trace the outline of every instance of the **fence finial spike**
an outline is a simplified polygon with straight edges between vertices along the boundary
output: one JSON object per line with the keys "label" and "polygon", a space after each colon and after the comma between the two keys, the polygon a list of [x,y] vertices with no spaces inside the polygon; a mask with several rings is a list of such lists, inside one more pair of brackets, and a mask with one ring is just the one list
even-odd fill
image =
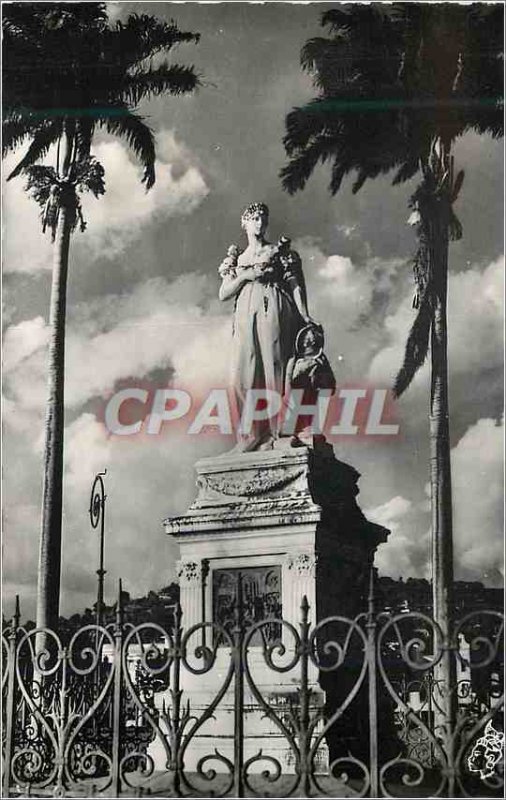
{"label": "fence finial spike", "polygon": [[371,563],[370,567],[369,576],[368,606],[368,613],[372,616],[374,613],[374,608],[375,596],[374,592],[375,588],[375,572],[374,567]]}
{"label": "fence finial spike", "polygon": [[302,598],[301,604],[300,609],[301,607],[302,618],[304,622],[307,621],[309,611],[310,607],[307,596],[305,593]]}
{"label": "fence finial spike", "polygon": [[16,594],[15,599],[15,608],[13,618],[13,625],[16,629],[19,627],[20,619],[20,601],[19,596],[20,595]]}
{"label": "fence finial spike", "polygon": [[123,598],[122,579],[120,578],[118,582],[118,596],[116,610],[116,621],[118,626],[121,626],[123,622]]}

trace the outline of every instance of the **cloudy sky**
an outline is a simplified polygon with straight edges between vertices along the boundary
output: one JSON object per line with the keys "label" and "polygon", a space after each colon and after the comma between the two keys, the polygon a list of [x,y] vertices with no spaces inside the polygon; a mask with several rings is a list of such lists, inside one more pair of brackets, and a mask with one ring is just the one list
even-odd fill
{"label": "cloudy sky", "polygon": [[[232,441],[214,436],[190,437],[166,427],[162,436],[110,437],[102,424],[105,400],[119,387],[130,385],[213,387],[226,385],[232,305],[219,303],[217,267],[231,243],[242,243],[239,219],[242,207],[253,200],[265,200],[271,209],[271,237],[290,234],[303,259],[312,314],[325,325],[328,353],[340,384],[389,386],[402,358],[403,344],[413,318],[410,258],[415,246],[406,203],[416,183],[392,188],[387,177],[366,184],[357,196],[351,195],[351,180],[334,199],[329,196],[325,169],[317,170],[304,192],[291,197],[282,191],[277,173],[284,162],[282,139],[286,112],[312,97],[311,83],[299,68],[299,51],[307,38],[318,34],[323,4],[304,5],[227,3],[120,3],[109,5],[114,18],[137,10],[176,20],[182,28],[201,32],[201,44],[181,46],[177,58],[197,66],[205,85],[192,97],[158,99],[140,108],[156,131],[158,148],[157,183],[148,195],[140,185],[140,167],[121,141],[98,136],[93,151],[106,168],[107,192],[104,198],[83,200],[88,230],[73,237],[68,298],[66,385],[65,489],[62,611],[68,613],[94,603],[98,542],[88,523],[89,492],[95,473],[107,467],[106,600],[112,600],[119,575],[133,595],[173,580],[178,547],[163,534],[161,519],[184,511],[194,496],[193,463],[200,457],[229,449]],[[449,296],[449,343],[456,577],[500,585],[502,548],[502,502],[503,158],[502,143],[468,134],[455,147],[456,163],[467,172],[456,210],[464,228],[464,240],[452,245]],[[41,234],[37,206],[24,195],[22,179],[4,185],[4,597],[8,614],[16,591],[21,595],[24,614],[33,616],[38,549],[46,354],[52,244]],[[427,440],[428,370],[424,368],[396,409],[401,434],[395,439],[343,438],[335,443],[336,454],[361,472],[359,501],[370,517],[393,530],[389,542],[379,549],[377,562],[383,575],[427,576],[429,552],[428,449]],[[10,155],[3,170],[15,163]]]}

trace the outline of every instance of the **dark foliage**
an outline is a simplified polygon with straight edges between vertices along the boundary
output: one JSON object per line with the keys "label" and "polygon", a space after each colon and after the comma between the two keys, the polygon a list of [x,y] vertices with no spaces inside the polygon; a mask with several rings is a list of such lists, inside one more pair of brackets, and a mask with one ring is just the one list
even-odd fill
{"label": "dark foliage", "polygon": [[40,4],[14,3],[5,6],[3,16],[3,154],[17,147],[27,138],[32,139],[28,152],[9,177],[24,171],[47,154],[50,146],[60,140],[65,131],[71,134],[75,149],[72,160],[79,161],[89,156],[91,141],[97,126],[125,139],[145,167],[143,180],[148,190],[154,183],[155,146],[152,131],[135,109],[142,100],[165,93],[176,95],[193,91],[200,83],[194,67],[165,62],[154,67],[152,59],[182,43],[199,42],[198,34],[181,31],[174,22],[167,23],[148,15],[131,15],[126,22],[109,26],[105,3]]}
{"label": "dark foliage", "polygon": [[406,389],[427,356],[431,326],[433,278],[427,245],[433,218],[442,213],[451,238],[459,239],[463,231],[452,209],[463,183],[463,170],[455,176],[449,155],[453,141],[470,130],[497,138],[503,135],[503,37],[504,9],[502,5],[406,3],[346,5],[324,12],[321,23],[329,35],[308,40],[301,53],[302,68],[311,74],[318,96],[305,106],[293,109],[287,116],[284,143],[289,160],[281,172],[284,189],[291,193],[303,189],[319,162],[330,166],[330,193],[337,194],[345,177],[354,174],[353,192],[357,192],[367,180],[393,171],[393,184],[403,183],[421,172],[422,183],[410,202],[419,215],[419,247],[413,261],[417,291],[414,307],[419,310],[407,342],[404,362],[395,383],[394,392],[398,397]]}

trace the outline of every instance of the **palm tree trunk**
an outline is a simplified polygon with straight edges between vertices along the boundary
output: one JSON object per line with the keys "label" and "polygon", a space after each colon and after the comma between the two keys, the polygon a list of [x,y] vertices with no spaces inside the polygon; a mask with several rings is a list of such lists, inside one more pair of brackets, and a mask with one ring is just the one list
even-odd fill
{"label": "palm tree trunk", "polygon": [[[429,426],[430,450],[430,471],[432,526],[432,556],[433,614],[445,637],[451,636],[453,580],[453,554],[452,509],[447,362],[447,294],[449,237],[447,216],[443,206],[431,221],[431,266],[434,279],[433,314],[431,333],[431,388]],[[448,748],[452,747],[451,739],[455,718],[455,660],[451,651],[445,650],[436,670],[435,676],[439,689],[437,701],[441,711],[436,720]]]}
{"label": "palm tree trunk", "polygon": [[61,562],[62,501],[63,465],[64,405],[64,379],[66,295],[72,212],[64,201],[60,210],[55,240],[50,308],[50,321],[51,335],[49,347],[48,374],[48,387],[45,428],[45,442],[43,466],[43,493],[37,593],[37,627],[55,628],[58,623]]}
{"label": "palm tree trunk", "polygon": [[[75,210],[72,206],[74,191],[70,178],[75,130],[75,122],[71,120],[66,122],[63,143],[62,174],[68,183],[60,193],[60,206],[54,246],[53,266],[49,321],[51,332],[49,347],[47,396],[43,469],[43,492],[37,591],[37,627],[56,629],[59,613],[62,534],[64,417],[64,378],[65,356],[66,299],[70,238]],[[45,637],[39,637],[38,645],[42,647],[45,641]]]}

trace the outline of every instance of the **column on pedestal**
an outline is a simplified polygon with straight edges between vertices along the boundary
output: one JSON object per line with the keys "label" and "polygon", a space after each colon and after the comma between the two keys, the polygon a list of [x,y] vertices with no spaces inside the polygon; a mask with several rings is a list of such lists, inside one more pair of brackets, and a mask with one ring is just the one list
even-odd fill
{"label": "column on pedestal", "polygon": [[301,618],[301,605],[303,597],[306,596],[310,607],[310,621],[314,624],[316,620],[316,593],[315,589],[316,567],[317,558],[313,550],[288,553],[284,559],[282,580],[283,586],[283,618],[297,626]]}
{"label": "column on pedestal", "polygon": [[184,629],[187,630],[192,626],[202,622],[203,594],[203,582],[207,574],[208,563],[195,560],[179,560],[176,565],[176,573],[179,580],[180,590],[180,603],[182,611],[182,624]]}

